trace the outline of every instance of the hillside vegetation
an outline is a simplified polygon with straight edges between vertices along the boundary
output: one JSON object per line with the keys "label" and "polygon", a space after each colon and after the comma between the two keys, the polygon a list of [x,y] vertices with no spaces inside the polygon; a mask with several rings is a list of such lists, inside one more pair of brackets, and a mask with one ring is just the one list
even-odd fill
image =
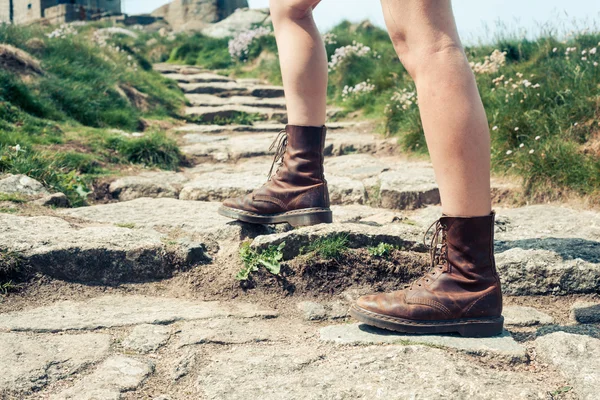
{"label": "hillside vegetation", "polygon": [[[59,28],[23,27],[3,24],[0,28],[0,161],[0,173],[23,173],[35,178],[54,190],[64,192],[75,205],[84,204],[94,179],[113,172],[120,165],[135,163],[173,169],[181,163],[182,157],[173,140],[166,137],[165,133],[151,127],[151,121],[179,118],[185,102],[184,97],[173,81],[167,80],[152,70],[152,65],[134,45],[138,34],[119,28],[107,28],[101,25],[75,26],[63,26]],[[142,129],[147,129],[142,136],[129,134]]]}
{"label": "hillside vegetation", "polygon": [[[0,51],[0,173],[25,173],[52,188],[67,193],[74,205],[83,204],[96,180],[131,164],[175,169],[185,162],[174,140],[165,133],[165,122],[183,120],[184,96],[173,81],[166,80],[152,70],[152,63],[166,61],[200,66],[238,77],[259,77],[276,84],[281,83],[275,40],[270,27],[259,27],[229,39],[213,39],[197,34],[164,35],[100,24],[53,27],[0,27],[0,43],[25,51],[33,60],[16,68],[5,63],[6,51]],[[528,198],[537,200],[558,198],[572,194],[589,198],[600,204],[600,129],[597,122],[600,112],[600,33],[587,32],[563,37],[551,34],[532,40],[508,35],[492,44],[468,47],[467,52],[477,78],[490,123],[494,173],[522,178]],[[386,32],[366,22],[359,25],[343,22],[324,35],[329,57],[329,102],[345,109],[341,117],[374,120],[382,134],[397,136],[405,151],[422,154],[427,152],[418,111],[418,96],[412,81],[398,60]]]}
{"label": "hillside vegetation", "polygon": [[[600,203],[600,131],[598,123],[600,112],[600,34],[587,31],[560,39],[550,33],[535,40],[508,36],[492,44],[468,47],[466,51],[474,70],[488,115],[491,130],[493,168],[496,173],[521,177],[529,198],[546,199],[559,198],[566,194],[584,195]],[[386,32],[366,22],[358,25],[344,22],[324,35],[329,57],[330,80],[328,92],[330,103],[343,106],[347,115],[377,120],[382,133],[396,136],[408,152],[427,153],[418,110],[418,96],[412,81],[398,60]],[[176,47],[171,54],[171,61],[224,69],[225,73],[241,76],[255,76],[281,83],[274,36],[262,27],[228,42],[195,36]]]}

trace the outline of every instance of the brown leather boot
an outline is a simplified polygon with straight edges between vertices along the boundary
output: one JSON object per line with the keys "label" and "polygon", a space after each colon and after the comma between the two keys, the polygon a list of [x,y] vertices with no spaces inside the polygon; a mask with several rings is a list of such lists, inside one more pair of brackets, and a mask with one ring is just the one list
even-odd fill
{"label": "brown leather boot", "polygon": [[[326,133],[326,127],[311,127],[287,125],[285,130],[281,132],[272,147],[278,143],[276,153],[267,183],[252,193],[242,197],[227,199],[219,210],[219,214],[245,222],[260,224],[269,224],[288,223],[293,226],[305,226],[332,222],[329,195],[323,167],[324,157],[323,153]],[[272,174],[274,164],[281,160],[281,163],[275,174]]]}
{"label": "brown leather boot", "polygon": [[[436,222],[436,229],[432,242],[432,271],[403,290],[392,293],[362,296],[351,309],[351,315],[363,323],[385,329],[408,333],[431,334],[457,332],[463,336],[476,337],[487,337],[497,335],[503,331],[502,302],[501,285],[495,266],[493,245],[494,213],[489,216],[481,217],[452,217],[444,216]],[[438,250],[438,241],[441,234],[441,246]]]}

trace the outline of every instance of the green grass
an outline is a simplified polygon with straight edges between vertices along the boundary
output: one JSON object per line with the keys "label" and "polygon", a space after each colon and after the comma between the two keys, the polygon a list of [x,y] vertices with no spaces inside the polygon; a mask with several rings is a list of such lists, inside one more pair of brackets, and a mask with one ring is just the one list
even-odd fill
{"label": "green grass", "polygon": [[314,240],[307,246],[301,249],[301,253],[306,254],[310,254],[318,256],[323,259],[339,259],[348,249],[349,240],[347,235],[343,234],[337,234],[329,237],[318,238]]}
{"label": "green grass", "polygon": [[397,246],[392,245],[387,243],[379,243],[379,245],[378,246],[370,247],[367,249],[370,255],[374,257],[384,258],[388,258],[391,254],[393,250],[397,249]]}
{"label": "green grass", "polygon": [[237,274],[235,279],[242,281],[248,280],[253,272],[257,272],[261,266],[274,275],[280,275],[281,265],[280,263],[283,259],[283,250],[285,246],[285,242],[283,242],[277,246],[269,246],[266,250],[258,251],[250,247],[250,242],[246,242],[241,245],[239,253],[243,266]]}
{"label": "green grass", "polygon": [[15,252],[0,249],[0,286],[6,286],[7,288],[12,285],[12,280],[13,280],[23,274],[23,263],[19,254]]}
{"label": "green grass", "polygon": [[[173,170],[185,161],[175,142],[163,132],[146,132],[141,138],[116,134],[115,129],[132,133],[139,129],[142,120],[184,119],[181,112],[185,104],[185,98],[175,82],[164,78],[153,70],[148,55],[164,61],[164,55],[157,55],[155,50],[169,42],[157,34],[140,34],[136,39],[118,34],[107,40],[107,46],[103,47],[91,40],[95,31],[110,24],[102,23],[76,28],[78,33],[64,38],[49,38],[45,35],[56,27],[29,27],[6,25],[0,26],[0,42],[20,48],[39,60],[44,73],[38,76],[24,77],[13,71],[2,69],[0,73],[0,173],[22,173],[40,181],[52,190],[64,192],[74,206],[85,205],[94,180],[119,170],[119,165],[134,164]],[[145,45],[152,38],[156,39],[156,48]]]}

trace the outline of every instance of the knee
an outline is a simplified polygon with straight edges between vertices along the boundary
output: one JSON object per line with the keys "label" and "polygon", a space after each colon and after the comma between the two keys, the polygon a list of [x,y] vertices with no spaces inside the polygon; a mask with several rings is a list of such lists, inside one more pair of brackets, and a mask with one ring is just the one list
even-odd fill
{"label": "knee", "polygon": [[311,15],[313,7],[321,0],[270,0],[270,9],[272,17],[275,21],[283,18],[296,20],[304,18]]}
{"label": "knee", "polygon": [[429,38],[423,35],[416,35],[399,29],[390,32],[390,36],[397,55],[410,76],[414,79],[425,70],[429,68],[437,68],[441,64],[452,62],[458,58],[464,58],[464,52],[460,43],[451,37],[444,36]]}

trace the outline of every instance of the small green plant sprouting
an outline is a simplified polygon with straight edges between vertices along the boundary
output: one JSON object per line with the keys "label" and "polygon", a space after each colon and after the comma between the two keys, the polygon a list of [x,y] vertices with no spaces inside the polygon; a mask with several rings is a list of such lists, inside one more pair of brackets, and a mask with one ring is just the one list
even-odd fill
{"label": "small green plant sprouting", "polygon": [[244,242],[241,247],[239,252],[243,265],[243,266],[236,276],[236,279],[242,281],[248,280],[251,273],[258,271],[260,266],[264,267],[271,273],[275,275],[279,275],[281,270],[281,265],[280,263],[283,259],[283,250],[285,246],[285,242],[283,242],[277,246],[271,246],[261,252],[252,249],[249,242]]}
{"label": "small green plant sprouting", "polygon": [[17,291],[21,286],[21,285],[16,284],[11,281],[9,281],[5,283],[0,283],[0,295],[7,295],[8,293]]}
{"label": "small green plant sprouting", "polygon": [[123,228],[134,229],[136,225],[133,223],[117,223],[116,226],[119,227]]}
{"label": "small green plant sprouting", "polygon": [[568,386],[563,386],[552,392],[549,392],[549,396],[550,395],[552,399],[556,399],[560,396],[572,390],[572,387]]}
{"label": "small green plant sprouting", "polygon": [[301,249],[301,253],[308,254],[314,254],[324,259],[337,259],[347,251],[349,243],[348,234],[338,234],[330,237],[319,238],[313,241],[306,247]]}
{"label": "small green plant sprouting", "polygon": [[386,243],[381,242],[378,246],[373,247],[369,247],[368,250],[369,254],[374,257],[387,258],[391,255],[392,251],[397,248],[396,246]]}

